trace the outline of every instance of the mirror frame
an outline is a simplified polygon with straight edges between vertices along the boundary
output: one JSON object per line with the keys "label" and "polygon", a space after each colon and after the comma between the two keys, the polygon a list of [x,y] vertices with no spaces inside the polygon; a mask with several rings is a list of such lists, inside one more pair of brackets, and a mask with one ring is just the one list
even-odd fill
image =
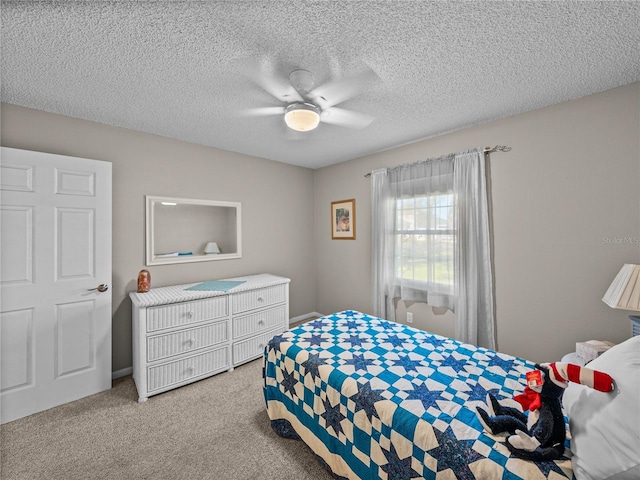
{"label": "mirror frame", "polygon": [[[181,198],[146,195],[146,234],[145,238],[146,250],[146,266],[189,263],[209,261],[224,260],[242,258],[242,245],[241,226],[242,222],[241,209],[241,202],[236,202],[216,201],[208,200]],[[154,208],[155,204],[161,202],[171,202],[181,204],[213,206],[235,208],[236,212],[236,241],[237,245],[236,252],[211,255],[204,254],[157,258],[154,252],[155,241],[154,236]]]}

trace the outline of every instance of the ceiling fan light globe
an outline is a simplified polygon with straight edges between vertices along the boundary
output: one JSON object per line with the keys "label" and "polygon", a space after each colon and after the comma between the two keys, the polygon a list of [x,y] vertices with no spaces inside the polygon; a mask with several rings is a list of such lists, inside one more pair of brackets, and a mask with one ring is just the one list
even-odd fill
{"label": "ceiling fan light globe", "polygon": [[284,118],[287,126],[292,129],[297,131],[304,132],[312,130],[316,128],[320,121],[320,113],[318,108],[314,105],[306,103],[295,103],[287,107]]}

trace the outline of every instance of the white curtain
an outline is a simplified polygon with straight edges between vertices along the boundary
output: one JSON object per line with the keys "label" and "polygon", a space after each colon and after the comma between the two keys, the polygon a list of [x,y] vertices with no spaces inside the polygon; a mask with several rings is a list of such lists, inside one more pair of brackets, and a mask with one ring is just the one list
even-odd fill
{"label": "white curtain", "polygon": [[492,270],[490,254],[490,238],[484,156],[483,149],[473,150],[388,169],[372,171],[372,206],[373,222],[372,243],[373,306],[375,315],[395,321],[395,299],[424,302],[432,306],[449,307],[455,314],[455,335],[458,340],[496,350],[494,319]]}

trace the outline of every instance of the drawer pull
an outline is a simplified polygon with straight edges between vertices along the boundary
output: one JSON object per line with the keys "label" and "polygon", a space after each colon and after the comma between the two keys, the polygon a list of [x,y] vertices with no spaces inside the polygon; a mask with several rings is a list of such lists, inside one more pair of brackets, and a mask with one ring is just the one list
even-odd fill
{"label": "drawer pull", "polygon": [[187,347],[193,347],[195,343],[194,339],[189,339],[185,342]]}
{"label": "drawer pull", "polygon": [[193,317],[193,312],[189,311],[187,312],[186,313],[186,317],[190,319]]}
{"label": "drawer pull", "polygon": [[262,297],[258,297],[257,301],[261,303],[264,301]]}
{"label": "drawer pull", "polygon": [[259,320],[258,325],[263,326],[265,324],[264,320]]}
{"label": "drawer pull", "polygon": [[186,377],[190,377],[194,375],[195,370],[193,366],[190,366],[185,369],[185,371]]}

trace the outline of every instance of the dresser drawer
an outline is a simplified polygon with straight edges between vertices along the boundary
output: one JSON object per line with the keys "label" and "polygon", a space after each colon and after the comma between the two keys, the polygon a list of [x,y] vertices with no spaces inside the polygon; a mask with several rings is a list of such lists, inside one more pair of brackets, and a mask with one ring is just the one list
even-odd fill
{"label": "dresser drawer", "polygon": [[147,332],[152,332],[173,327],[191,324],[207,320],[224,317],[228,315],[228,301],[227,296],[222,296],[200,300],[177,303],[147,308]]}
{"label": "dresser drawer", "polygon": [[149,392],[174,385],[203,375],[212,374],[225,369],[229,368],[228,349],[226,345],[203,353],[164,364],[147,368],[147,388]]}
{"label": "dresser drawer", "polygon": [[287,285],[276,285],[276,286],[261,288],[245,292],[236,293],[232,297],[232,312],[235,314],[285,302],[287,290]]}
{"label": "dresser drawer", "polygon": [[228,322],[224,321],[218,322],[195,328],[188,329],[166,334],[152,336],[147,338],[147,361],[151,362],[203,348],[225,342],[229,339],[228,328]]}
{"label": "dresser drawer", "polygon": [[285,320],[286,316],[286,311],[285,304],[274,308],[259,311],[254,313],[232,318],[232,330],[234,340],[239,339],[248,335],[254,335],[263,331],[272,330],[277,327],[285,328],[286,324]]}
{"label": "dresser drawer", "polygon": [[258,357],[264,354],[264,349],[273,336],[281,333],[284,331],[284,327],[281,329],[273,330],[248,339],[233,343],[232,350],[233,360],[233,364],[237,365],[244,362]]}

